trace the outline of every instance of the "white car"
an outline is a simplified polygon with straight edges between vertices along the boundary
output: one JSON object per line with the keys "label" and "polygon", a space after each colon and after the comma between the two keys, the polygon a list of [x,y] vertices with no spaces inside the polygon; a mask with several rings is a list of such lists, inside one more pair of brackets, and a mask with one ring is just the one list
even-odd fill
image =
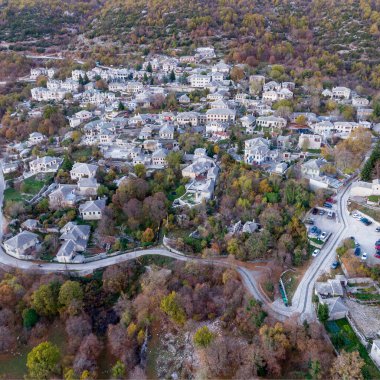
{"label": "white car", "polygon": [[352,217],[356,219],[360,219],[361,217],[361,215],[357,213],[353,213],[352,216]]}
{"label": "white car", "polygon": [[327,236],[327,232],[323,231],[320,235],[319,238],[320,240],[324,241],[325,240]]}
{"label": "white car", "polygon": [[366,252],[363,252],[361,258],[361,260],[365,261],[365,259],[366,261],[368,256]]}
{"label": "white car", "polygon": [[321,249],[315,249],[312,254],[313,257],[315,257],[319,254],[320,250]]}

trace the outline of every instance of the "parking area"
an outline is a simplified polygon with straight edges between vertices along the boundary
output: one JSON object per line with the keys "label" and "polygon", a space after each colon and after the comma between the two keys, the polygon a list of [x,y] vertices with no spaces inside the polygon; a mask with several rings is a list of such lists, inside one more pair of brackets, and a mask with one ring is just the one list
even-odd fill
{"label": "parking area", "polygon": [[[332,238],[334,233],[336,233],[340,226],[340,221],[336,217],[336,213],[334,209],[328,209],[319,207],[317,213],[313,215],[313,210],[310,211],[305,220],[309,219],[313,220],[314,225],[306,224],[309,231],[311,227],[316,226],[321,232],[326,232],[330,239]],[[328,217],[328,212],[333,210],[334,216],[331,218]],[[321,210],[324,212],[321,216]]]}
{"label": "parking area", "polygon": [[[376,250],[375,249],[375,243],[380,237],[380,232],[375,231],[377,227],[380,227],[380,224],[375,221],[371,218],[357,211],[353,211],[349,217],[349,223],[348,227],[343,238],[346,238],[351,236],[355,237],[355,239],[360,245],[361,251],[367,253],[367,259],[366,261],[369,266],[378,265],[380,264],[380,258],[375,257]],[[357,219],[351,216],[356,213],[365,217],[373,223],[367,226]]]}

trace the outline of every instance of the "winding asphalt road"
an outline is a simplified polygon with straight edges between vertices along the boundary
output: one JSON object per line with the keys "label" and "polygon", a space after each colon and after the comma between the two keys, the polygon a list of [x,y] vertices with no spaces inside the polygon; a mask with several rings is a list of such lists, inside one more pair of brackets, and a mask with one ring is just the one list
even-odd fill
{"label": "winding asphalt road", "polygon": [[[33,270],[40,273],[50,273],[54,272],[73,273],[84,275],[91,273],[95,270],[147,255],[158,255],[184,261],[196,261],[204,264],[219,265],[227,267],[233,267],[239,272],[248,292],[255,298],[261,301],[269,314],[281,321],[293,316],[303,320],[313,321],[316,317],[312,302],[312,294],[315,282],[322,273],[328,271],[331,264],[335,259],[335,251],[347,229],[349,223],[346,205],[349,193],[349,185],[337,197],[337,217],[340,223],[340,227],[323,248],[318,256],[314,258],[304,275],[292,299],[292,306],[286,307],[280,298],[274,301],[269,300],[260,287],[258,281],[260,273],[235,264],[223,259],[199,259],[186,256],[169,250],[164,247],[135,251],[91,262],[79,264],[43,263],[43,264],[17,259],[8,255],[0,246],[0,265],[4,268],[17,268],[23,270]],[[4,189],[5,185],[1,165],[0,166],[0,241],[3,233],[3,215],[2,210]]]}

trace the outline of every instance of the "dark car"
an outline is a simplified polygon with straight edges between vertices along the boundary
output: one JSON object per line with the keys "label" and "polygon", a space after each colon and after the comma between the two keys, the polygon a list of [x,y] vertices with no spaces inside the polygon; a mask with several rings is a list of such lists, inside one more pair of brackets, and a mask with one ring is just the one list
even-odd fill
{"label": "dark car", "polygon": [[334,261],[331,265],[331,269],[337,269],[338,268],[340,264],[339,261]]}
{"label": "dark car", "polygon": [[326,202],[331,203],[336,203],[336,199],[335,201],[334,199],[330,197],[326,199]]}
{"label": "dark car", "polygon": [[361,222],[367,226],[371,225],[372,223],[373,222],[368,219],[364,217],[360,219]]}
{"label": "dark car", "polygon": [[313,215],[317,215],[318,213],[318,208],[313,208],[312,213]]}
{"label": "dark car", "polygon": [[380,251],[379,253],[377,253],[373,256],[376,258],[380,259]]}
{"label": "dark car", "polygon": [[361,248],[360,247],[356,247],[354,252],[355,256],[360,256],[361,254]]}
{"label": "dark car", "polygon": [[321,209],[319,211],[319,215],[324,215],[325,214],[325,210]]}
{"label": "dark car", "polygon": [[331,203],[325,202],[323,206],[327,208],[332,208],[333,206]]}

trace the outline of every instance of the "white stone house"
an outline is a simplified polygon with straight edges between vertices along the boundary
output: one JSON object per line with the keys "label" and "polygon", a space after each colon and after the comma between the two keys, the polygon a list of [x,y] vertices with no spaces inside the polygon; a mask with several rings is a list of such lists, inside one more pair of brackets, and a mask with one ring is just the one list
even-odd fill
{"label": "white stone house", "polygon": [[39,144],[45,141],[46,140],[46,136],[38,132],[34,132],[30,134],[28,140],[28,145],[31,146]]}
{"label": "white stone house", "polygon": [[49,194],[49,207],[52,209],[58,209],[68,207],[73,207],[77,200],[76,189],[77,191],[77,185],[65,184],[60,184],[57,189],[56,189]]}
{"label": "white stone house", "polygon": [[87,73],[83,70],[73,70],[72,73],[72,79],[75,81],[79,81],[80,77],[83,79],[85,78],[86,74]]}
{"label": "white stone house", "polygon": [[170,125],[165,125],[163,126],[162,126],[159,132],[159,135],[160,139],[170,140],[174,139],[174,127]]}
{"label": "white stone house", "polygon": [[256,119],[256,125],[265,128],[282,128],[286,127],[287,123],[287,122],[284,118],[273,116],[261,116]]}
{"label": "white stone house", "polygon": [[341,98],[348,99],[350,98],[351,91],[349,88],[340,86],[342,87],[334,87],[332,90],[332,94],[334,98],[338,98],[343,99]]}
{"label": "white stone house", "polygon": [[298,147],[303,150],[304,146],[306,146],[308,150],[309,149],[320,149],[321,147],[322,139],[320,135],[314,134],[302,134],[299,136]]}
{"label": "white stone house", "polygon": [[36,159],[30,162],[29,165],[31,173],[35,174],[40,173],[53,173],[57,171],[63,160],[63,159],[56,157],[45,156]]}
{"label": "white stone house", "polygon": [[176,123],[179,125],[186,125],[197,126],[198,124],[198,114],[195,112],[183,112],[178,114],[176,118]]}
{"label": "white stone house", "polygon": [[152,164],[157,167],[165,167],[167,163],[166,159],[168,152],[166,149],[162,148],[160,148],[153,152],[152,157]]}
{"label": "white stone house", "polygon": [[99,220],[102,218],[102,214],[105,207],[105,203],[106,203],[105,199],[99,199],[95,200],[91,200],[84,203],[79,206],[79,211],[80,215],[83,220]]}
{"label": "white stone house", "polygon": [[247,133],[252,133],[254,128],[255,128],[256,122],[256,118],[252,115],[247,115],[239,119],[241,123],[243,128],[245,128]]}
{"label": "white stone house", "polygon": [[65,98],[66,92],[66,91],[62,89],[50,90],[46,88],[42,87],[36,87],[31,89],[31,95],[33,100],[40,101],[40,102],[45,101],[61,101]]}
{"label": "white stone house", "polygon": [[271,90],[263,92],[262,97],[263,101],[268,102],[273,102],[277,101],[279,97],[277,92],[273,90]]}
{"label": "white stone house", "polygon": [[33,251],[37,246],[39,242],[38,235],[27,231],[23,231],[15,236],[7,240],[3,243],[5,251],[10,255],[20,259],[25,259],[32,258],[31,253],[32,255]]}
{"label": "white stone house", "polygon": [[318,159],[313,159],[303,163],[301,166],[301,172],[304,177],[320,177],[322,168],[325,164],[324,160]]}
{"label": "white stone house", "polygon": [[231,123],[229,122],[234,122],[236,117],[236,113],[234,110],[228,109],[223,109],[218,108],[214,109],[209,109],[206,113],[207,122],[217,121]]}
{"label": "white stone house", "polygon": [[97,191],[100,185],[97,181],[96,178],[80,178],[78,181],[77,185],[77,189],[76,191],[78,195],[86,196],[88,197],[97,195]]}
{"label": "white stone house", "polygon": [[250,139],[245,141],[244,158],[244,162],[248,164],[261,164],[276,158],[279,155],[277,150],[270,151],[270,145],[269,141],[263,138],[259,137],[259,138]]}
{"label": "white stone house", "polygon": [[211,77],[207,75],[193,74],[195,75],[192,75],[187,78],[191,86],[191,87],[200,88],[205,88],[209,85],[211,81]]}
{"label": "white stone house", "polygon": [[194,179],[201,176],[207,176],[208,171],[216,166],[214,160],[206,156],[195,156],[195,158],[194,162],[183,169],[182,170],[182,175],[185,179],[186,178]]}
{"label": "white stone house", "polygon": [[189,104],[191,101],[188,95],[186,94],[184,94],[180,96],[179,99],[179,103],[182,104]]}
{"label": "white stone house", "polygon": [[78,180],[82,178],[91,178],[95,177],[98,167],[99,166],[91,164],[83,163],[75,163],[72,168],[70,172],[70,176],[72,180]]}
{"label": "white stone house", "polygon": [[352,100],[352,106],[355,107],[367,107],[369,104],[370,103],[368,99],[366,98],[358,97],[354,97]]}

